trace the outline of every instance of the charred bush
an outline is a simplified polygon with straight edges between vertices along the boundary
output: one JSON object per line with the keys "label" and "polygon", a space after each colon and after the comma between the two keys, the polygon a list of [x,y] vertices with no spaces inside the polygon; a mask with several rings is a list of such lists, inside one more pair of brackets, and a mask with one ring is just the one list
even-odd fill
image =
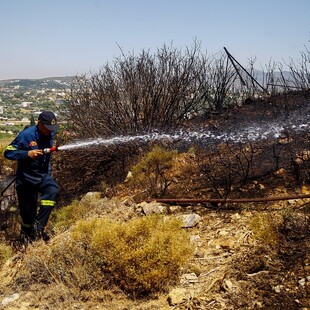
{"label": "charred bush", "polygon": [[89,191],[100,190],[100,183],[104,182],[105,183],[112,187],[119,182],[122,182],[125,178],[133,160],[138,155],[141,150],[138,146],[133,143],[130,145],[126,145],[110,147],[98,146],[92,147],[91,151],[81,148],[67,152],[63,151],[59,157],[55,156],[53,171],[54,176],[60,187],[62,195],[60,203],[66,203],[75,198],[79,197]]}
{"label": "charred bush", "polygon": [[298,185],[303,184],[309,180],[310,159],[308,161],[308,151],[301,152],[304,160],[302,162],[296,161],[298,150],[302,150],[306,146],[306,142],[295,137],[287,139],[283,143],[279,140],[261,141],[241,143],[227,142],[212,146],[208,148],[199,147],[199,158],[201,158],[199,166],[201,172],[200,182],[206,188],[210,188],[214,195],[219,198],[227,198],[236,195],[240,196],[244,192],[248,194],[251,183],[260,181],[267,186],[262,187],[261,194],[267,190],[271,190],[280,185],[294,188]]}
{"label": "charred bush", "polygon": [[201,182],[205,184],[206,187],[210,187],[215,195],[220,198],[228,198],[230,194],[238,192],[250,182],[273,172],[277,169],[278,163],[277,157],[273,156],[272,147],[268,154],[266,147],[255,145],[251,142],[245,143],[226,143],[214,146],[213,146],[212,150],[204,150],[200,149],[200,155],[202,159],[200,165],[200,170],[202,171]]}
{"label": "charred bush", "polygon": [[196,116],[207,116],[211,111],[219,112],[237,102],[237,96],[232,95],[231,89],[236,79],[236,73],[232,65],[228,62],[226,57],[222,54],[217,58],[208,56],[200,51],[200,44],[195,40],[193,45],[183,50],[179,50],[170,46],[165,45],[152,54],[148,50],[143,50],[137,55],[133,53],[126,55],[122,52],[121,57],[115,58],[113,62],[105,65],[96,73],[78,76],[73,83],[68,102],[68,118],[72,131],[76,132],[81,137],[91,137],[134,134],[144,132],[149,132],[155,130],[166,130],[177,127],[185,121]]}
{"label": "charred bush", "polygon": [[68,106],[70,122],[73,130],[85,137],[107,136],[125,134],[132,134],[152,131],[150,130],[173,128],[183,121],[186,116],[194,111],[199,103],[203,100],[202,94],[206,84],[202,74],[206,57],[201,54],[199,44],[195,41],[193,47],[182,52],[172,47],[163,46],[153,55],[148,51],[142,50],[139,55],[131,54],[116,58],[112,64],[106,64],[100,71],[89,76],[84,75],[76,78],[74,85],[72,89]]}

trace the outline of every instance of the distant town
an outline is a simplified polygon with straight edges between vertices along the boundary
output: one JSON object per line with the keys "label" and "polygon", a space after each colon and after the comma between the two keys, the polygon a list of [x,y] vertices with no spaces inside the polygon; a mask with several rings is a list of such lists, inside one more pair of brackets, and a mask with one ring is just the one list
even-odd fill
{"label": "distant town", "polygon": [[9,136],[18,133],[26,125],[30,124],[32,119],[37,119],[37,115],[44,109],[52,110],[57,116],[59,120],[63,119],[66,109],[66,99],[74,77],[54,77],[56,78],[34,79],[26,79],[0,80],[0,137]]}

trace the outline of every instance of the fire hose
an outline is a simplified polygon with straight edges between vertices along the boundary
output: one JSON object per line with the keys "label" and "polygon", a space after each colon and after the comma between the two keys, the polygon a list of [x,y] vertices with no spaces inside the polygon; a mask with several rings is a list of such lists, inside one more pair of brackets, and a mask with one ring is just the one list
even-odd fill
{"label": "fire hose", "polygon": [[300,195],[295,195],[281,196],[271,197],[249,198],[214,198],[180,198],[181,199],[175,198],[162,198],[150,200],[145,201],[148,202],[156,201],[157,202],[171,204],[169,203],[187,204],[191,204],[191,203],[195,204],[202,203],[200,204],[209,203],[221,204],[228,203],[238,203],[263,202],[267,202],[285,200],[290,200],[310,198],[310,194],[304,194]]}

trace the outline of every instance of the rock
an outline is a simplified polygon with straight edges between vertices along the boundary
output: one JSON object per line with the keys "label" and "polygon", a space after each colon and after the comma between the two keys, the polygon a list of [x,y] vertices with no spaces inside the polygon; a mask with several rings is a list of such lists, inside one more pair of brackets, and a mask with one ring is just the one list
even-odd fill
{"label": "rock", "polygon": [[181,303],[186,299],[188,294],[187,293],[186,289],[182,288],[174,288],[169,294],[167,299],[170,306],[176,305]]}
{"label": "rock", "polygon": [[281,137],[278,139],[278,143],[281,144],[287,144],[291,142],[292,142],[292,138],[286,137]]}
{"label": "rock", "polygon": [[218,233],[219,236],[228,236],[230,233],[226,230],[220,230]]}
{"label": "rock", "polygon": [[263,184],[259,184],[258,186],[260,190],[266,189],[265,188],[265,186]]}
{"label": "rock", "polygon": [[126,197],[122,200],[122,204],[125,206],[130,207],[135,207],[136,205],[136,204],[133,198],[129,196],[127,197]]}
{"label": "rock", "polygon": [[102,194],[101,192],[90,192],[86,193],[82,199],[82,200],[85,199],[93,198],[96,199],[100,199]]}
{"label": "rock", "polygon": [[235,239],[231,238],[227,238],[229,239],[222,240],[220,243],[220,246],[225,249],[228,249],[229,250],[233,248],[235,244]]}
{"label": "rock", "polygon": [[232,282],[228,279],[225,278],[222,285],[225,290],[227,291],[231,291],[233,287],[233,286]]}
{"label": "rock", "polygon": [[217,249],[223,248],[222,249],[230,250],[235,247],[236,241],[234,238],[222,238],[220,239],[216,239],[209,241],[208,245],[213,246]]}
{"label": "rock", "polygon": [[297,199],[291,199],[286,202],[290,205],[295,205],[299,202],[298,201]]}
{"label": "rock", "polygon": [[181,277],[180,282],[181,284],[198,283],[199,281],[199,280],[195,273],[186,273],[188,274],[183,274]]}
{"label": "rock", "polygon": [[239,213],[236,213],[231,215],[231,219],[235,220],[239,220],[241,217]]}
{"label": "rock", "polygon": [[182,208],[181,206],[175,205],[171,205],[173,206],[169,206],[169,209],[170,213],[175,213],[179,212]]}
{"label": "rock", "polygon": [[254,304],[254,305],[256,308],[254,309],[259,308],[259,309],[263,308],[263,303],[259,301],[255,301]]}
{"label": "rock", "polygon": [[124,181],[124,183],[126,183],[133,179],[133,175],[131,171],[129,171]]}
{"label": "rock", "polygon": [[1,303],[3,306],[7,306],[6,305],[19,299],[20,297],[21,296],[17,293],[14,294],[9,296],[8,296],[3,299]]}
{"label": "rock", "polygon": [[280,293],[282,288],[283,288],[283,285],[278,285],[274,287],[274,290],[276,293]]}
{"label": "rock", "polygon": [[277,175],[282,175],[280,176],[287,175],[287,171],[283,168],[278,169],[275,173]]}
{"label": "rock", "polygon": [[304,278],[302,279],[301,279],[298,281],[299,285],[303,286],[304,287],[306,283],[306,279]]}
{"label": "rock", "polygon": [[198,235],[192,235],[190,236],[190,240],[193,244],[194,242],[197,246],[201,246],[201,237]]}
{"label": "rock", "polygon": [[182,227],[185,228],[189,228],[194,227],[203,219],[197,214],[184,214],[186,215],[181,215],[180,217],[182,220],[184,224]]}
{"label": "rock", "polygon": [[155,201],[149,203],[145,202],[140,202],[142,203],[138,204],[138,207],[141,207],[142,211],[145,215],[154,214],[162,214],[167,212],[167,207],[165,206],[163,206],[159,203]]}

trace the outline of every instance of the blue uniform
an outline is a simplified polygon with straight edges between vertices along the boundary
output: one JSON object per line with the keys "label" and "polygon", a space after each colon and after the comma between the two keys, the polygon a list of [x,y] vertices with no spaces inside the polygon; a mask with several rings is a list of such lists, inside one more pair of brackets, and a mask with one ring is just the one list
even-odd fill
{"label": "blue uniform", "polygon": [[[38,149],[50,148],[53,144],[53,140],[54,132],[51,135],[45,136],[40,133],[37,125],[25,129],[19,134],[4,151],[5,158],[18,161],[18,165],[16,173],[16,188],[19,201],[19,205],[22,222],[22,228],[28,232],[34,229],[41,231],[45,228],[52,209],[55,205],[59,194],[59,190],[57,185],[50,174],[50,154],[45,154],[33,159],[28,158],[28,151]],[[37,210],[39,194],[40,194],[40,204],[39,213]]]}

